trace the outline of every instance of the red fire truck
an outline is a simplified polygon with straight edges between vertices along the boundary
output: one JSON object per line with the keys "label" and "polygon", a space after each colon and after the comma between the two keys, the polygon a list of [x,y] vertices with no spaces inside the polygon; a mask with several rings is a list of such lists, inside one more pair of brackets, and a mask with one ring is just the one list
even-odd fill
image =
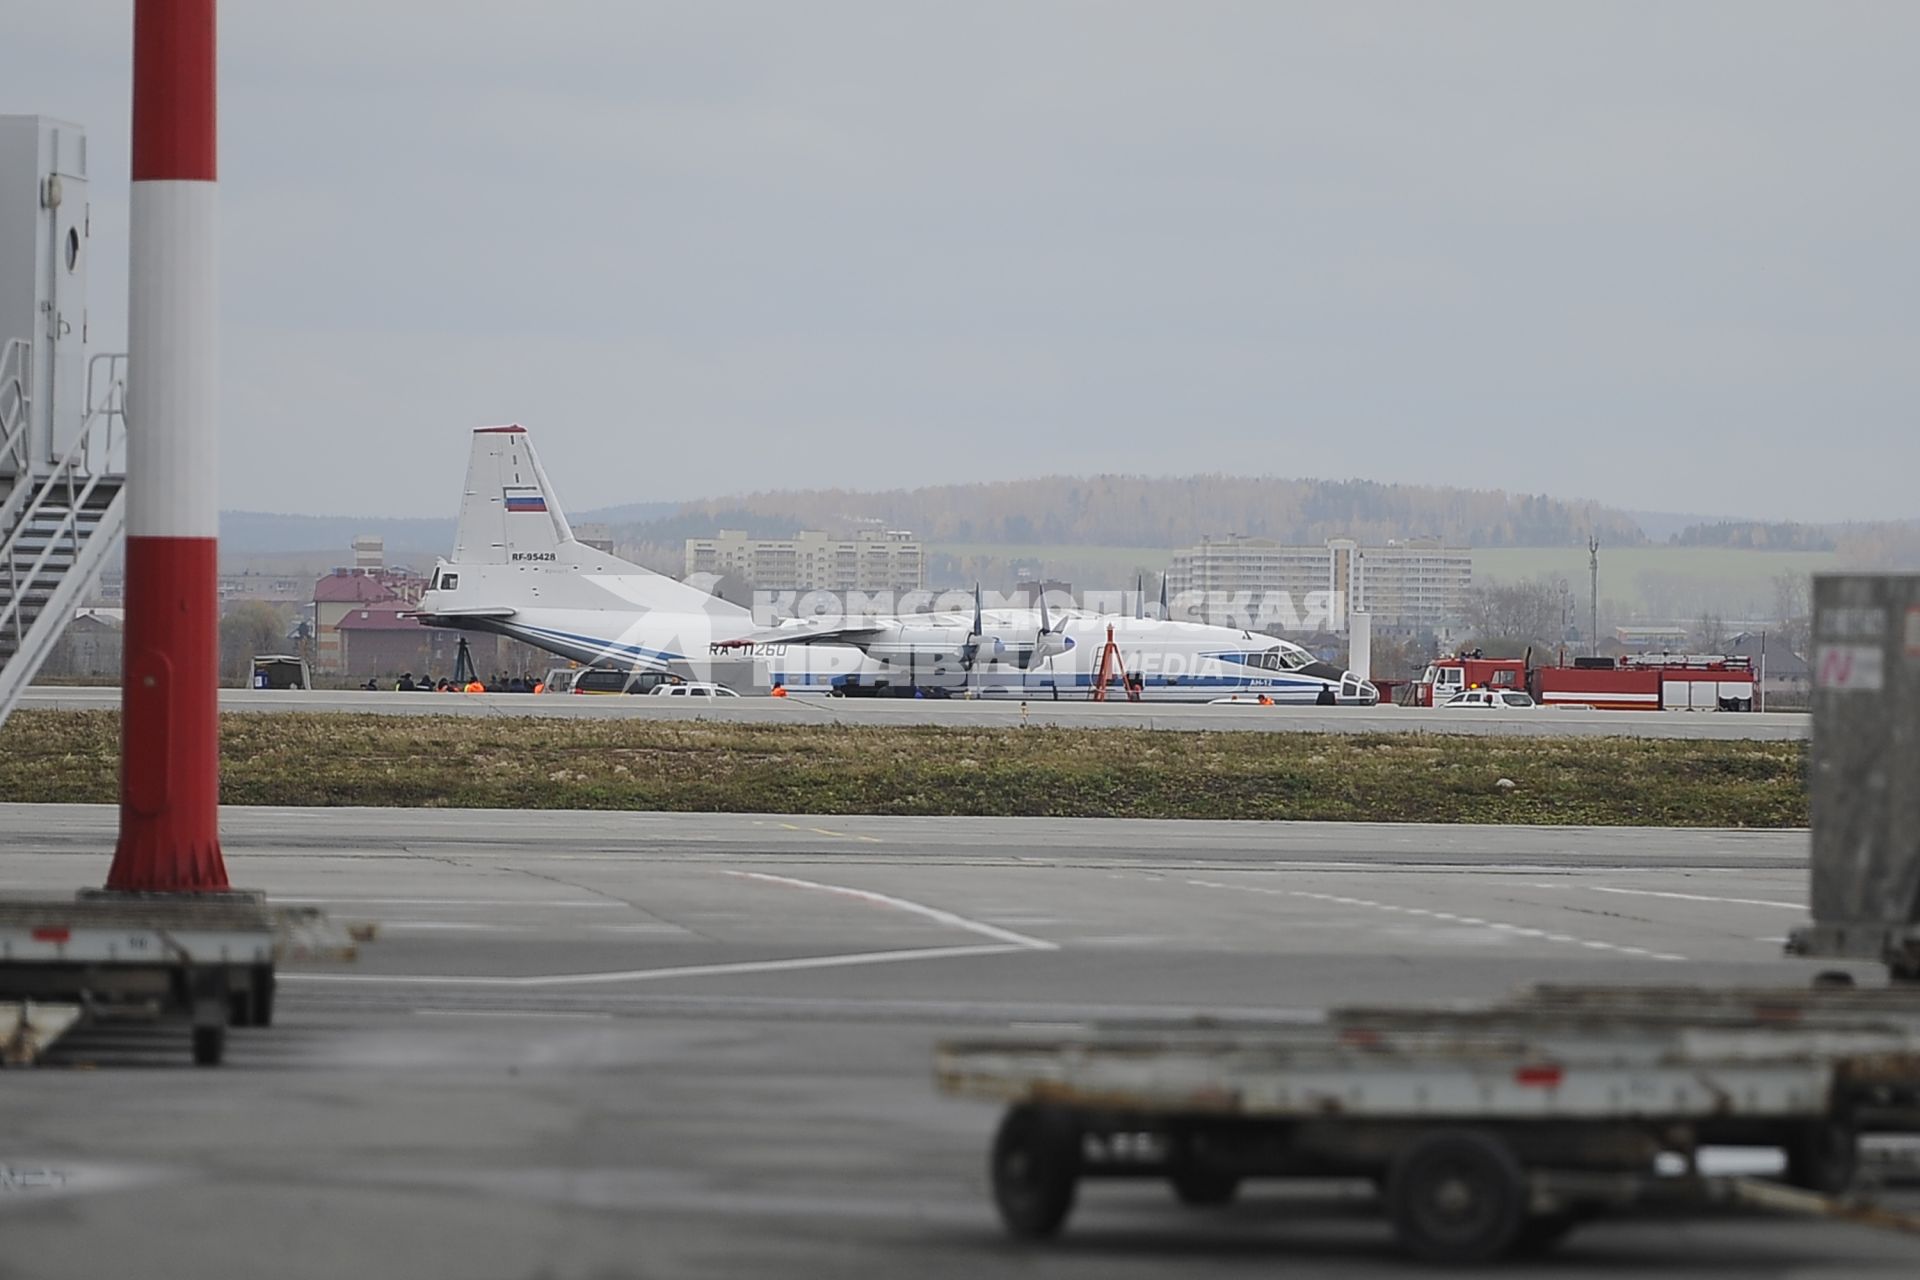
{"label": "red fire truck", "polygon": [[1525,690],[1542,706],[1571,706],[1624,710],[1687,710],[1752,711],[1755,704],[1755,674],[1750,658],[1737,656],[1660,654],[1628,655],[1621,658],[1576,658],[1572,666],[1532,666],[1529,658],[1481,658],[1476,653],[1441,659],[1430,665],[1412,688],[1412,705],[1438,707],[1460,692],[1477,688]]}

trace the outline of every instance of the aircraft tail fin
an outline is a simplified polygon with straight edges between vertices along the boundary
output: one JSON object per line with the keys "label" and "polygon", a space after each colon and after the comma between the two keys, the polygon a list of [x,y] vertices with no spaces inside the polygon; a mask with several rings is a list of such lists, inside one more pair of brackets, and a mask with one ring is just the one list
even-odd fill
{"label": "aircraft tail fin", "polygon": [[591,551],[577,541],[524,428],[516,424],[474,430],[468,470],[452,560],[465,564],[508,563],[524,560],[575,560],[574,550]]}
{"label": "aircraft tail fin", "polygon": [[[472,434],[470,460],[450,566],[518,566],[559,572],[538,578],[540,603],[553,607],[694,613],[732,620],[749,618],[749,611],[687,584],[636,565],[577,540],[525,428],[516,424],[476,429]],[[533,603],[536,578],[513,575],[488,575],[494,595],[479,603],[488,607],[521,608]],[[450,607],[436,610],[452,616]]]}

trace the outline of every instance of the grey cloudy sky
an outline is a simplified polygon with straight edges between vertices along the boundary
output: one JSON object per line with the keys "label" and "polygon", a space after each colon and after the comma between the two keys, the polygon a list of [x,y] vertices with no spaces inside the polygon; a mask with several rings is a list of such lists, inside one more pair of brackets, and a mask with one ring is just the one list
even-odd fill
{"label": "grey cloudy sky", "polygon": [[[452,514],[471,425],[528,423],[569,506],[825,483],[871,486],[1093,470],[1244,472],[1453,483],[1588,496],[1631,507],[1816,518],[1920,516],[1920,147],[1920,5],[1895,2],[1291,3],[885,2],[693,3],[449,0],[226,0],[222,12],[223,506],[321,513]],[[60,114],[89,126],[95,171],[94,332],[123,333],[130,4],[123,0],[44,0],[8,13],[0,111]]]}

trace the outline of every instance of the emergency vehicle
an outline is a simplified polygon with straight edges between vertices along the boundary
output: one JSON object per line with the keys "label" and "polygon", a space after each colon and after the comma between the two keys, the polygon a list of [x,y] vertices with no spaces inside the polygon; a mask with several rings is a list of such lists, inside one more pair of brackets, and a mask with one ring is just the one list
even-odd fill
{"label": "emergency vehicle", "polygon": [[1756,678],[1751,659],[1740,656],[1669,654],[1626,655],[1620,658],[1576,658],[1571,666],[1532,666],[1529,658],[1483,658],[1474,653],[1434,661],[1412,687],[1413,706],[1442,706],[1453,696],[1469,689],[1511,689],[1527,692],[1541,706],[1570,706],[1620,710],[1752,711],[1754,707]]}

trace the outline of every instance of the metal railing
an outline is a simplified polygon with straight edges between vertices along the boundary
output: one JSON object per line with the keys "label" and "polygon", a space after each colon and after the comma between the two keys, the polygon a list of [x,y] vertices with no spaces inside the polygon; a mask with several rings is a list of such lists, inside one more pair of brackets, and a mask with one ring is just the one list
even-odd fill
{"label": "metal railing", "polygon": [[[29,475],[31,459],[29,433],[31,399],[30,373],[32,345],[27,340],[13,339],[0,346],[0,469],[22,479]],[[0,530],[6,527],[4,519],[0,519]]]}
{"label": "metal railing", "polygon": [[[87,391],[88,413],[77,441],[63,457],[36,473],[27,436],[27,422],[24,413],[17,429],[0,440],[0,461],[18,460],[12,487],[0,500],[0,541],[10,541],[12,532],[26,523],[20,509],[32,499],[38,488],[35,482],[58,478],[68,467],[77,467],[81,473],[100,475],[123,475],[125,460],[125,353],[95,355],[88,362]],[[0,423],[4,422],[6,383],[0,379]],[[24,343],[14,342],[7,347],[26,347]]]}
{"label": "metal railing", "polygon": [[[112,483],[118,493],[117,477],[112,482],[104,472],[85,471],[78,464],[88,450],[90,431],[86,431],[57,465],[53,475],[32,485],[32,497],[0,550],[0,578],[8,585],[8,598],[0,606],[0,635],[11,633],[17,645],[24,640],[23,603],[26,591],[34,585],[62,547],[77,561],[82,544],[91,533],[100,511],[87,505],[102,483]],[[49,506],[63,509],[51,527],[41,525],[41,517]],[[29,562],[21,543],[30,541],[40,548]]]}
{"label": "metal railing", "polygon": [[124,528],[124,452],[125,446],[124,355],[94,356],[88,367],[88,414],[76,440],[44,472],[19,474],[0,508],[0,676],[0,722],[4,718],[69,621],[72,606],[91,583]]}

